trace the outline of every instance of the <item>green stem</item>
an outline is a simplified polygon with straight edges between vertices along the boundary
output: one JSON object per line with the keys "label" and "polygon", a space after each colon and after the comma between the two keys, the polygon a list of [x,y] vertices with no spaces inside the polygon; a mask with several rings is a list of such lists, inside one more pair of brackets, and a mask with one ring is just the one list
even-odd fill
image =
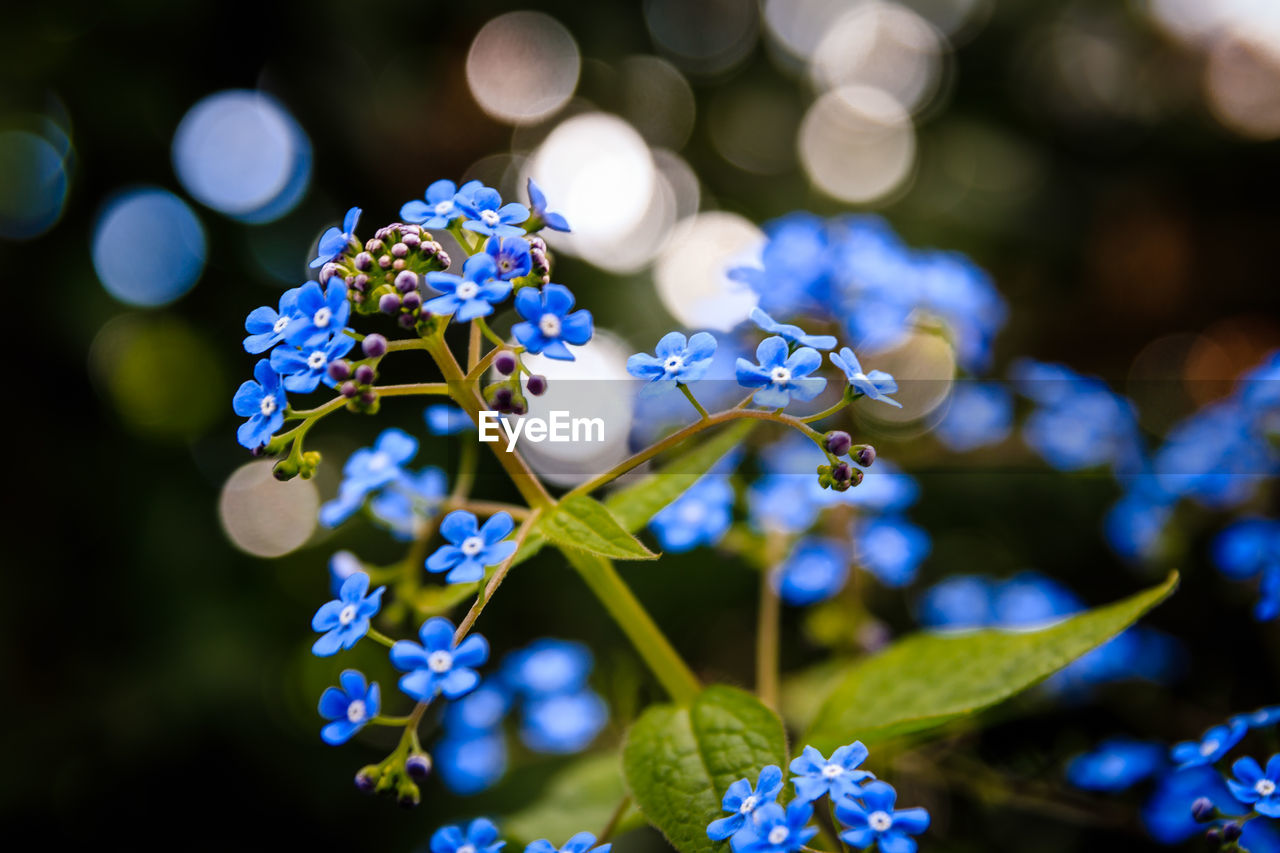
{"label": "green stem", "polygon": [[509,344],[491,330],[484,318],[476,318],[473,322],[480,330],[486,338],[500,348],[507,348]]}
{"label": "green stem", "polygon": [[698,412],[701,418],[706,419],[709,415],[705,408],[698,402],[692,392],[685,383],[677,383],[677,386]]}
{"label": "green stem", "polygon": [[607,842],[613,835],[631,803],[630,795],[624,795],[616,808],[611,815],[607,823],[598,836],[597,842],[602,843]]}
{"label": "green stem", "polygon": [[369,720],[370,724],[388,726],[404,726],[409,720],[409,716],[384,716],[380,715]]}
{"label": "green stem", "polygon": [[839,412],[847,406],[849,401],[843,398],[838,402],[824,411],[799,419],[806,424],[819,421]]}
{"label": "green stem", "polygon": [[371,627],[367,631],[368,638],[377,642],[389,648],[393,646],[395,641]]}
{"label": "green stem", "polygon": [[470,323],[468,350],[467,353],[467,371],[472,371],[480,360],[481,334],[481,328],[478,324],[483,321],[476,319]]}
{"label": "green stem", "polygon": [[468,612],[459,625],[455,633],[455,644],[465,637],[512,567],[519,550],[542,510],[536,508],[528,516],[517,531],[514,540],[517,547],[508,558],[497,568]]}
{"label": "green stem", "polygon": [[380,396],[444,395],[449,395],[449,390],[446,383],[413,383],[409,384],[378,386],[374,386],[374,391]]}

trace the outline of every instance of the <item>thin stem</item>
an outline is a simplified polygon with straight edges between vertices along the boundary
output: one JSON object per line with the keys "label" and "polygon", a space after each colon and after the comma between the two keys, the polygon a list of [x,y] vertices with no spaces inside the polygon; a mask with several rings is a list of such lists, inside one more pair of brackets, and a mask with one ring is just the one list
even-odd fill
{"label": "thin stem", "polygon": [[367,632],[366,636],[370,639],[375,641],[389,648],[396,642],[389,637],[379,632],[375,628],[370,627]]}
{"label": "thin stem", "polygon": [[770,576],[772,566],[780,557],[786,541],[778,533],[770,533],[766,541],[766,560],[760,574],[760,589],[757,619],[756,646],[756,691],[762,703],[776,711],[778,706],[781,602]]}
{"label": "thin stem", "polygon": [[393,726],[403,726],[409,721],[410,717],[406,716],[386,716],[380,715],[370,719],[369,722],[374,725]]}
{"label": "thin stem", "polygon": [[528,518],[532,512],[527,508],[519,505],[501,502],[487,501],[465,500],[461,501],[446,501],[443,509],[464,509],[478,516],[487,517],[503,512],[509,514],[514,520],[521,521]]}
{"label": "thin stem", "polygon": [[477,448],[474,442],[464,441],[460,455],[454,486],[449,497],[449,502],[463,502],[470,493],[476,476],[477,460]]}
{"label": "thin stem", "polygon": [[803,423],[811,423],[819,421],[839,412],[846,407],[850,402],[846,399],[842,398],[840,401],[823,411],[800,419]]}
{"label": "thin stem", "polygon": [[510,570],[522,544],[539,516],[541,509],[535,509],[528,516],[517,531],[514,539],[516,547],[512,553],[495,571],[481,593],[457,628],[454,640],[455,644],[461,641],[469,631]]}
{"label": "thin stem", "polygon": [[508,344],[491,329],[483,318],[477,318],[472,322],[478,326],[480,330],[488,340],[500,348],[507,348]]}
{"label": "thin stem", "polygon": [[444,395],[449,395],[449,390],[446,383],[413,383],[407,384],[380,386],[374,386],[375,392],[380,396]]}
{"label": "thin stem", "polygon": [[481,336],[481,324],[483,321],[477,318],[472,320],[470,326],[467,361],[467,366],[468,372],[474,369],[480,358]]}
{"label": "thin stem", "polygon": [[427,349],[427,341],[421,338],[413,338],[409,339],[400,339],[388,341],[386,349],[388,353],[392,352],[419,349]]}
{"label": "thin stem", "polygon": [[702,419],[707,419],[709,415],[705,408],[698,402],[692,392],[686,384],[677,382],[677,386],[698,412]]}
{"label": "thin stem", "polygon": [[631,803],[630,795],[624,795],[598,836],[597,843],[603,843],[608,841],[613,835]]}

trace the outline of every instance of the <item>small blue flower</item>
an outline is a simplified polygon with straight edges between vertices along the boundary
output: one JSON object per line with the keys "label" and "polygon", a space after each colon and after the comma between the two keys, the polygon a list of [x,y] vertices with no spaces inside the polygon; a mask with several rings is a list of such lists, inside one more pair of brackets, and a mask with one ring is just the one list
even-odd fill
{"label": "small blue flower", "polygon": [[948,449],[963,452],[998,443],[1007,438],[1011,431],[1013,416],[1013,402],[1008,391],[996,383],[961,382],[957,381],[953,389],[948,410],[935,429],[935,435]]}
{"label": "small blue flower", "polygon": [[844,800],[836,803],[836,817],[847,829],[840,833],[840,838],[854,848],[865,849],[876,843],[881,853],[913,853],[917,848],[916,841],[911,836],[920,834],[928,828],[930,821],[928,812],[920,807],[895,811],[896,791],[888,784],[877,780],[866,786],[859,802]]}
{"label": "small blue flower", "polygon": [[440,468],[428,466],[415,473],[403,473],[372,498],[369,504],[369,510],[376,520],[388,527],[397,538],[406,541],[412,540],[418,533],[420,520],[434,515],[446,495],[448,478]]}
{"label": "small blue flower", "polygon": [[419,633],[422,644],[403,640],[397,641],[390,650],[390,658],[393,666],[407,674],[401,677],[399,684],[401,690],[418,701],[428,701],[441,692],[447,699],[457,699],[472,691],[479,684],[479,677],[474,668],[484,664],[488,657],[489,650],[487,641],[482,636],[472,633],[455,646],[453,624],[444,617],[434,617],[423,623]]}
{"label": "small blue flower", "polygon": [[756,479],[747,492],[748,515],[753,528],[763,532],[801,533],[809,529],[817,518],[820,507],[814,496],[814,477],[802,474],[786,474],[770,473]]}
{"label": "small blue flower", "polygon": [[810,335],[798,326],[785,324],[778,322],[762,309],[758,307],[752,309],[749,316],[752,322],[764,331],[782,337],[792,344],[810,347],[820,350],[829,350],[835,347],[837,340],[834,336],[826,335]]}
{"label": "small blue flower", "polygon": [[539,291],[531,287],[521,288],[515,296],[515,307],[525,321],[513,325],[512,334],[529,352],[560,360],[573,360],[574,356],[564,344],[585,345],[593,333],[592,313],[584,309],[569,313],[574,303],[574,297],[568,289],[558,284],[547,284]]}
{"label": "small blue flower", "polygon": [[296,306],[297,316],[290,323],[285,332],[286,341],[292,346],[310,349],[321,345],[345,329],[350,312],[346,284],[335,275],[323,291],[319,282],[309,281],[299,289]]}
{"label": "small blue flower", "polygon": [[1232,721],[1239,721],[1252,729],[1267,728],[1273,726],[1280,721],[1280,706],[1268,706],[1255,711],[1237,715]]}
{"label": "small blue flower", "polygon": [[756,353],[758,364],[754,364],[741,357],[736,362],[737,382],[744,387],[759,389],[752,398],[756,404],[768,408],[783,408],[794,398],[801,401],[813,400],[826,386],[826,378],[808,376],[821,365],[821,357],[815,349],[803,346],[788,356],[788,345],[782,337],[775,336],[764,339],[758,346]]}
{"label": "small blue flower", "polygon": [[1223,814],[1238,814],[1244,810],[1231,794],[1220,772],[1210,766],[1197,766],[1168,773],[1159,778],[1153,792],[1142,809],[1142,820],[1148,832],[1162,844],[1176,844],[1205,831],[1205,826],[1194,819],[1191,806],[1199,797],[1207,797]]}
{"label": "small blue flower", "polygon": [[286,390],[295,393],[309,393],[315,390],[321,382],[332,388],[337,387],[337,383],[327,372],[330,363],[347,355],[356,343],[355,339],[345,334],[339,334],[316,348],[300,350],[289,347],[280,347],[271,352],[270,361],[273,369],[283,377],[283,384]]}
{"label": "small blue flower", "polygon": [[655,514],[649,524],[665,550],[675,553],[688,551],[700,545],[713,545],[723,537],[732,522],[733,490],[726,476],[708,475],[699,479],[684,494]]}
{"label": "small blue flower", "polygon": [[582,751],[593,741],[608,721],[608,709],[603,699],[589,688],[572,693],[566,693],[528,700],[523,706],[520,733],[521,739],[532,751],[549,754],[570,754]]}
{"label": "small blue flower", "polygon": [[507,512],[499,512],[492,516],[480,527],[474,514],[464,510],[456,510],[446,515],[440,525],[440,533],[450,544],[441,546],[425,560],[427,570],[434,573],[447,572],[446,583],[465,583],[483,580],[486,567],[497,566],[509,558],[517,548],[515,541],[504,541],[514,528],[514,522]]}
{"label": "small blue flower", "polygon": [[445,712],[444,726],[450,733],[465,732],[487,732],[499,727],[511,707],[513,698],[497,679],[490,678],[485,680],[473,691],[462,698],[449,704]]}
{"label": "small blue flower", "polygon": [[861,796],[864,790],[859,783],[875,777],[870,772],[858,768],[868,757],[868,750],[859,740],[854,743],[837,748],[828,761],[814,746],[806,746],[801,755],[791,761],[789,768],[792,774],[796,801],[808,802],[829,794],[833,802],[847,796]]}
{"label": "small blue flower", "polygon": [[754,790],[748,778],[737,780],[728,787],[722,801],[722,810],[731,813],[730,817],[714,820],[707,827],[707,837],[713,841],[723,841],[741,830],[757,809],[764,805],[775,801],[782,788],[782,771],[775,765],[767,765],[761,770]]}
{"label": "small blue flower", "polygon": [[313,644],[312,653],[321,657],[331,656],[341,649],[349,649],[368,633],[371,617],[378,612],[385,587],[381,586],[367,595],[370,579],[365,572],[356,572],[344,581],[337,599],[327,602],[318,609],[312,620],[312,630],[326,632]]}
{"label": "small blue flower", "polygon": [[300,288],[291,288],[282,294],[278,303],[278,310],[265,306],[254,309],[246,318],[244,326],[248,335],[244,340],[243,345],[246,352],[253,354],[265,352],[284,340],[289,324],[297,315],[296,306]]}
{"label": "small blue flower", "polygon": [[507,767],[508,754],[505,737],[500,728],[488,731],[478,732],[465,731],[449,732],[436,742],[432,749],[436,767],[442,781],[451,792],[464,796],[470,796],[489,789],[501,779]]}
{"label": "small blue flower", "polygon": [[372,448],[362,448],[354,452],[344,466],[342,484],[337,498],[323,505],[320,510],[320,523],[327,527],[334,527],[346,520],[360,508],[368,495],[402,476],[404,467],[417,453],[418,441],[402,430],[392,428],[382,431]]}
{"label": "small blue flower", "polygon": [[466,322],[492,314],[494,305],[502,301],[510,294],[512,286],[510,282],[494,279],[497,271],[492,257],[484,252],[468,258],[464,264],[462,276],[440,272],[430,272],[426,277],[429,285],[444,293],[427,301],[422,308],[432,313],[443,316],[453,315],[453,322]]}
{"label": "small blue flower", "polygon": [[1207,730],[1199,741],[1186,741],[1173,745],[1171,752],[1171,758],[1180,770],[1197,766],[1214,764],[1228,753],[1244,736],[1248,730],[1248,725],[1238,720],[1234,720],[1227,724],[1215,726]]}
{"label": "small blue flower", "polygon": [[255,381],[249,380],[242,383],[233,398],[233,409],[236,414],[249,419],[237,429],[237,439],[242,446],[251,449],[267,444],[284,423],[284,413],[287,403],[285,391],[280,378],[266,358],[255,363],[254,372]]}
{"label": "small blue flower", "polygon": [[785,810],[775,802],[765,804],[754,811],[753,819],[732,837],[731,845],[735,853],[795,853],[817,834],[817,829],[808,825],[813,815],[813,808],[809,803],[796,800],[790,803]]}
{"label": "small blue flower", "polygon": [[459,189],[452,180],[438,180],[430,185],[425,192],[425,201],[413,200],[403,205],[400,211],[401,218],[429,229],[446,228],[455,220],[461,217],[465,214],[456,201],[458,195],[468,199],[471,193],[483,186],[479,180],[469,181]]}
{"label": "small blue flower", "polygon": [[656,357],[643,353],[632,354],[627,361],[627,372],[637,378],[648,380],[641,393],[649,394],[672,389],[677,384],[687,384],[702,378],[710,366],[714,357],[717,343],[714,336],[706,332],[695,333],[688,341],[682,333],[673,331],[664,336],[655,347]]}
{"label": "small blue flower", "polygon": [[330,591],[336,596],[340,593],[342,586],[348,578],[357,573],[363,573],[363,566],[359,559],[350,551],[340,550],[332,555],[329,562],[330,578]]}
{"label": "small blue flower", "polygon": [[605,844],[593,848],[596,838],[593,834],[586,832],[581,832],[570,838],[563,846],[558,849],[550,842],[544,839],[537,840],[529,844],[526,848],[525,853],[588,853],[609,853],[612,844]]}
{"label": "small blue flower", "polygon": [[463,223],[462,227],[470,231],[492,237],[513,237],[523,235],[526,230],[517,226],[526,221],[530,215],[529,208],[514,201],[503,206],[500,194],[495,190],[486,186],[476,187],[466,197],[460,193],[456,198],[456,202],[468,218]]}
{"label": "small blue flower", "polygon": [[545,194],[532,178],[528,178],[527,189],[533,216],[541,221],[548,228],[562,232],[567,232],[571,230],[567,220],[560,213],[548,211]]}
{"label": "small blue flower", "polygon": [[902,404],[886,395],[897,392],[897,383],[891,375],[883,371],[873,370],[868,374],[863,372],[860,363],[851,349],[845,346],[839,353],[830,355],[831,362],[843,371],[849,383],[855,390],[871,399],[887,403],[902,409]]}
{"label": "small blue flower", "polygon": [[310,267],[314,269],[319,267],[339,256],[351,244],[357,241],[354,233],[362,210],[357,207],[352,207],[347,212],[344,218],[342,228],[332,227],[325,231],[318,242],[317,257],[311,261]]}
{"label": "small blue flower", "polygon": [[1166,766],[1166,748],[1158,742],[1142,741],[1117,736],[1102,742],[1092,751],[1079,755],[1072,759],[1067,768],[1066,775],[1071,784],[1082,789],[1112,792],[1123,791],[1152,776]]}
{"label": "small blue flower", "polygon": [[366,686],[366,679],[360,671],[347,669],[340,674],[339,681],[341,687],[328,687],[321,696],[318,709],[321,716],[332,721],[321,729],[321,738],[330,745],[339,745],[346,742],[370,720],[378,715],[380,708],[380,688],[376,682]]}
{"label": "small blue flower", "polygon": [[1251,757],[1241,757],[1232,766],[1232,772],[1236,778],[1227,780],[1227,784],[1235,798],[1243,803],[1252,805],[1255,811],[1267,817],[1274,818],[1280,817],[1280,754],[1272,756],[1268,761],[1265,773],[1256,760]]}
{"label": "small blue flower", "polygon": [[581,643],[543,637],[520,650],[508,654],[503,660],[502,671],[503,682],[516,691],[529,696],[547,696],[577,691],[583,688],[593,667],[592,651]]}
{"label": "small blue flower", "polygon": [[918,567],[931,550],[931,542],[928,532],[900,517],[873,517],[857,522],[854,528],[855,556],[858,563],[873,574],[886,586],[895,588],[908,585],[914,580]]}
{"label": "small blue flower", "polygon": [[1211,551],[1214,563],[1225,576],[1234,580],[1246,580],[1254,578],[1270,565],[1280,564],[1280,523],[1269,519],[1247,518],[1234,523],[1220,532],[1213,541]]}
{"label": "small blue flower", "polygon": [[472,422],[466,412],[455,406],[448,404],[434,404],[424,409],[424,418],[429,431],[435,436],[457,434],[473,426]]}
{"label": "small blue flower", "polygon": [[485,250],[494,263],[497,277],[505,281],[510,281],[528,275],[532,267],[532,261],[529,244],[525,239],[496,237],[488,239]]}
{"label": "small blue flower", "polygon": [[488,819],[481,818],[471,821],[464,833],[460,826],[446,826],[439,829],[432,835],[429,846],[431,853],[498,853],[505,845],[505,841],[499,840],[497,827]]}
{"label": "small blue flower", "polygon": [[992,582],[986,577],[975,575],[960,575],[947,578],[925,591],[917,603],[918,619],[924,627],[936,629],[967,630],[993,624],[993,602],[995,591]]}
{"label": "small blue flower", "polygon": [[843,588],[849,573],[849,555],[839,542],[827,539],[806,538],[800,541],[785,562],[776,569],[772,576],[772,582],[783,602],[795,606],[806,606],[830,599]]}

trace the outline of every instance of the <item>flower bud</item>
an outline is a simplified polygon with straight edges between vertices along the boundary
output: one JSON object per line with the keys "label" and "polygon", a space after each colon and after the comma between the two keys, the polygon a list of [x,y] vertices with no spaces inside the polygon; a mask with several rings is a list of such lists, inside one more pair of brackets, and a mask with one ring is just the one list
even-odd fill
{"label": "flower bud", "polygon": [[425,753],[416,753],[409,756],[405,762],[405,767],[409,776],[419,781],[426,779],[432,768],[432,761],[429,755]]}
{"label": "flower bud", "polygon": [[1222,844],[1222,834],[1218,829],[1214,828],[1209,830],[1206,834],[1206,839],[1211,845],[1216,846]]}
{"label": "flower bud", "polygon": [[377,394],[371,389],[362,392],[360,396],[360,401],[366,405],[370,405],[377,401]]}
{"label": "flower bud", "polygon": [[365,273],[357,274],[351,284],[352,287],[359,292],[363,293],[368,287],[369,278]]}
{"label": "flower bud", "polygon": [[372,793],[375,789],[379,773],[379,769],[377,765],[367,765],[357,772],[354,778],[354,783],[357,789],[364,793]]}
{"label": "flower bud", "polygon": [[824,446],[826,450],[835,456],[843,456],[848,453],[853,441],[846,431],[835,430],[827,433],[824,439]]}
{"label": "flower bud", "polygon": [[410,270],[403,270],[396,275],[394,282],[396,289],[402,293],[406,293],[417,290],[419,285],[418,275]]}
{"label": "flower bud", "polygon": [[402,258],[396,258],[392,263],[392,269],[396,271],[403,271],[406,267],[406,261]]}
{"label": "flower bud", "polygon": [[411,314],[403,313],[398,316],[398,325],[407,330],[413,328],[416,324],[416,318]]}
{"label": "flower bud", "polygon": [[497,354],[493,362],[495,368],[501,375],[510,375],[516,369],[517,361],[514,353],[507,350],[503,350]]}
{"label": "flower bud", "polygon": [[1207,822],[1212,819],[1216,810],[1211,800],[1206,797],[1199,797],[1191,804],[1191,812],[1193,817],[1197,822],[1202,823]]}
{"label": "flower bud", "polygon": [[372,255],[368,252],[360,252],[355,257],[354,262],[356,269],[362,271],[369,271],[373,266],[374,260]]}
{"label": "flower bud", "polygon": [[376,358],[383,356],[387,350],[387,341],[385,337],[376,333],[366,335],[362,342],[362,350],[367,357]]}
{"label": "flower bud", "polygon": [[451,264],[451,259],[448,253],[439,246],[439,244],[432,244],[437,247],[437,248],[434,254],[438,262],[442,265],[441,268],[446,270]]}
{"label": "flower bud", "polygon": [[273,468],[273,475],[277,480],[284,481],[290,480],[297,476],[300,470],[297,462],[291,456],[277,462]]}
{"label": "flower bud", "polygon": [[871,466],[877,460],[877,453],[874,447],[870,445],[862,445],[856,452],[854,458],[858,465],[865,467]]}
{"label": "flower bud", "polygon": [[[403,234],[401,241],[402,243],[412,249],[418,248],[421,244],[421,238],[418,233],[413,232]],[[410,227],[417,227],[415,226],[407,226]]]}
{"label": "flower bud", "polygon": [[383,254],[378,259],[379,266],[383,269],[389,269],[394,261],[391,256],[387,254]]}
{"label": "flower bud", "polygon": [[411,312],[418,310],[422,304],[422,299],[420,293],[414,290],[405,294],[402,300],[402,305],[405,310]]}
{"label": "flower bud", "polygon": [[367,364],[363,364],[356,368],[354,374],[354,378],[357,383],[361,385],[367,385],[372,383],[375,378],[375,372],[373,368]]}
{"label": "flower bud", "polygon": [[511,389],[507,387],[500,387],[494,392],[489,401],[492,408],[500,412],[505,412],[509,411],[513,397]]}
{"label": "flower bud", "polygon": [[328,376],[337,382],[341,382],[349,378],[351,371],[351,367],[349,362],[343,359],[339,359],[329,363],[327,370]]}
{"label": "flower bud", "polygon": [[409,247],[402,242],[396,242],[391,248],[391,254],[396,258],[404,258],[408,255]]}
{"label": "flower bud", "polygon": [[527,382],[526,388],[529,394],[536,396],[540,396],[546,391],[548,384],[546,377],[541,375],[531,375]]}
{"label": "flower bud", "polygon": [[378,305],[379,311],[386,314],[394,314],[399,312],[401,305],[401,301],[400,297],[393,293],[386,293],[380,297]]}
{"label": "flower bud", "polygon": [[366,251],[372,254],[377,254],[383,251],[384,247],[383,241],[377,238],[373,238],[366,242],[365,247]]}
{"label": "flower bud", "polygon": [[1233,822],[1228,822],[1221,827],[1221,832],[1223,841],[1229,844],[1238,840],[1242,833],[1242,828],[1240,824]]}
{"label": "flower bud", "polygon": [[348,381],[343,383],[340,389],[341,395],[349,399],[353,399],[359,394],[359,389],[355,382]]}
{"label": "flower bud", "polygon": [[320,284],[324,285],[335,275],[339,273],[338,265],[332,262],[328,262],[323,265],[319,274],[317,277]]}

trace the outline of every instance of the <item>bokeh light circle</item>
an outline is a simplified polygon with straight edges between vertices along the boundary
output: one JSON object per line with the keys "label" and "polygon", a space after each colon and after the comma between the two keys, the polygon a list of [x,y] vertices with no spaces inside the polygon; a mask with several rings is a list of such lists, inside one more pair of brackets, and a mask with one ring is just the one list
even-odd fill
{"label": "bokeh light circle", "polygon": [[48,231],[60,218],[67,197],[68,177],[63,154],[47,139],[23,130],[0,131],[0,238],[21,240],[33,238]]}
{"label": "bokeh light circle", "polygon": [[555,19],[543,13],[531,11],[516,11],[496,17],[484,25],[474,38],[466,58],[466,76],[471,93],[482,110],[493,118],[512,124],[534,123],[553,114],[567,103],[577,86],[581,63],[578,47],[569,31]]}
{"label": "bokeh light circle", "polygon": [[728,331],[744,320],[758,301],[758,296],[745,285],[730,279],[727,273],[731,267],[758,264],[757,255],[764,241],[763,232],[745,218],[732,213],[715,211],[698,214],[683,221],[677,228],[654,269],[655,287],[665,307],[679,323],[689,328]]}
{"label": "bokeh light circle", "polygon": [[266,558],[281,557],[304,545],[316,528],[320,496],[313,481],[297,478],[283,482],[276,480],[272,472],[275,463],[270,460],[256,460],[239,467],[225,482],[219,498],[219,516],[225,533],[237,548],[254,556]]}
{"label": "bokeh light circle", "polygon": [[651,145],[680,149],[686,143],[693,128],[696,110],[694,94],[687,80],[670,62],[654,56],[634,56],[623,60],[619,67],[624,117],[634,126]]}
{"label": "bokeh light circle", "polygon": [[799,151],[802,164],[814,184],[833,197],[849,202],[866,203],[881,199],[901,187],[911,173],[915,161],[916,145],[914,126],[906,110],[893,96],[879,89],[867,86],[845,86],[824,94],[810,107],[801,124],[799,135]]}
{"label": "bokeh light circle", "polygon": [[758,15],[756,0],[702,0],[696,3],[685,0],[645,0],[643,8],[645,20],[653,40],[680,67],[698,74],[717,74],[732,68],[745,58],[755,44],[758,28]]}
{"label": "bokeh light circle", "polygon": [[203,228],[192,209],[174,194],[160,188],[138,188],[121,193],[106,203],[94,226],[92,240],[92,260],[97,275],[106,290],[119,301],[135,306],[158,306],[172,302],[187,292],[198,280],[206,260],[206,242]]}

